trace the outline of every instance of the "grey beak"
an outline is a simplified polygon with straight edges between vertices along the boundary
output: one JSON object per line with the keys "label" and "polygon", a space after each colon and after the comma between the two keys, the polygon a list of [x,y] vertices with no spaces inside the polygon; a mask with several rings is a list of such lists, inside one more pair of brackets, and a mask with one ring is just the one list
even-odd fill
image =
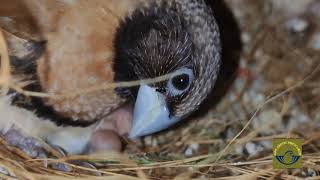
{"label": "grey beak", "polygon": [[134,111],[133,116],[133,125],[131,130],[129,134],[129,138],[134,139],[143,136],[158,132],[165,129],[179,121],[178,118],[171,116],[170,118],[170,112],[168,108],[166,103],[165,96],[158,92],[153,88],[147,85],[141,85],[139,89],[137,99],[135,103]]}

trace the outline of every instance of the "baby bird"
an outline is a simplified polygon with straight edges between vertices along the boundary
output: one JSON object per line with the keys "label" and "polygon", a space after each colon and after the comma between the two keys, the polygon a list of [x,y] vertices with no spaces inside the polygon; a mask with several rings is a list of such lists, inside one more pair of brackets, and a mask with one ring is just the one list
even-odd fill
{"label": "baby bird", "polygon": [[[79,154],[91,148],[109,147],[100,144],[115,134],[109,133],[103,133],[105,129],[112,129],[117,133],[121,135],[128,133],[129,138],[133,139],[158,132],[182,121],[195,111],[208,96],[214,86],[219,72],[221,57],[221,46],[219,29],[212,10],[203,0],[101,0],[4,0],[0,9],[0,27],[5,31],[10,51],[14,78],[18,80],[28,81],[25,90],[47,93],[51,95],[69,95],[61,98],[47,97],[32,97],[13,91],[5,97],[1,97],[0,126],[3,133],[14,127],[41,138],[54,145],[61,147],[71,154]],[[139,86],[129,87],[120,87],[112,89],[101,89],[77,94],[78,90],[82,90],[109,83],[128,81],[140,81]],[[161,77],[166,75],[169,77],[150,84],[146,79]],[[27,51],[24,55],[19,51]]]}

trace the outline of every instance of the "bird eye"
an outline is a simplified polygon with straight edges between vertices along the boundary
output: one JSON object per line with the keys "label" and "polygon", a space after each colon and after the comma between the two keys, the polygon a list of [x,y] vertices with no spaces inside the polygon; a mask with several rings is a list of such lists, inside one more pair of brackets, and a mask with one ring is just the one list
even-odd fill
{"label": "bird eye", "polygon": [[187,91],[189,88],[192,82],[193,78],[193,72],[191,69],[187,68],[183,68],[178,70],[177,70],[175,74],[168,82],[168,90],[170,95],[175,96],[180,95]]}
{"label": "bird eye", "polygon": [[175,89],[176,88],[178,90],[182,91],[186,89],[189,85],[189,75],[187,74],[182,74],[177,76],[173,78],[172,79],[172,83]]}

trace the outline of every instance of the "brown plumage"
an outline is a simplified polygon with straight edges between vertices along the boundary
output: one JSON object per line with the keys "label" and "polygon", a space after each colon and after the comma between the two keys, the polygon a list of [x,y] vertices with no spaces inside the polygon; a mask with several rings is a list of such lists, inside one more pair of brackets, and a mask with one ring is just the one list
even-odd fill
{"label": "brown plumage", "polygon": [[[133,138],[153,133],[162,130],[187,117],[196,110],[213,89],[219,71],[221,51],[219,29],[211,9],[201,0],[89,0],[42,0],[5,0],[4,4],[0,10],[0,26],[11,34],[28,40],[27,43],[33,44],[34,51],[29,58],[18,57],[12,53],[12,60],[16,75],[34,81],[25,89],[40,91],[52,94],[64,94],[110,82],[119,82],[152,78],[172,73],[172,77],[163,82],[148,84],[141,83],[139,87],[102,90],[79,95],[71,98],[56,99],[52,98],[31,98],[18,94],[13,95],[13,104],[26,109],[34,111],[38,117],[54,121],[59,125],[86,126],[108,120],[110,114],[126,103],[135,101],[133,126],[129,136]],[[56,143],[56,139],[49,135],[43,135],[52,143],[62,146],[66,143]],[[56,137],[61,137],[58,131],[54,133]],[[158,111],[152,112],[155,107]]]}
{"label": "brown plumage", "polygon": [[[35,32],[28,32],[32,34],[37,34],[38,40],[42,41],[46,41],[46,48],[41,57],[37,62],[37,73],[39,82],[42,90],[48,93],[57,94],[69,93],[80,89],[84,89],[104,83],[113,82],[114,76],[112,68],[114,53],[113,43],[117,27],[121,18],[127,15],[131,11],[128,9],[134,9],[138,1],[53,1],[21,1],[17,4],[23,4],[27,9],[33,18],[33,23],[28,26],[31,27],[36,24]],[[56,113],[64,117],[70,117],[75,121],[90,121],[101,118],[120,105],[124,101],[111,90],[106,90],[83,95],[70,99],[64,99],[60,100],[50,99],[44,100],[44,104],[53,108]],[[6,16],[15,22],[14,16]],[[5,24],[4,28],[9,27],[10,29],[10,24]]]}

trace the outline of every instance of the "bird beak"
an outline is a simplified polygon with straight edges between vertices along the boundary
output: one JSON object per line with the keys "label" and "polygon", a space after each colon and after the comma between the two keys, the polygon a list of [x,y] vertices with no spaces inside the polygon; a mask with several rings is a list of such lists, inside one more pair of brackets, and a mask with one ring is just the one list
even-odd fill
{"label": "bird beak", "polygon": [[179,119],[170,115],[170,112],[167,106],[165,96],[149,86],[144,84],[140,86],[135,104],[133,116],[133,123],[132,128],[129,134],[129,138],[134,139],[143,136],[147,135],[163,130],[176,123]]}

